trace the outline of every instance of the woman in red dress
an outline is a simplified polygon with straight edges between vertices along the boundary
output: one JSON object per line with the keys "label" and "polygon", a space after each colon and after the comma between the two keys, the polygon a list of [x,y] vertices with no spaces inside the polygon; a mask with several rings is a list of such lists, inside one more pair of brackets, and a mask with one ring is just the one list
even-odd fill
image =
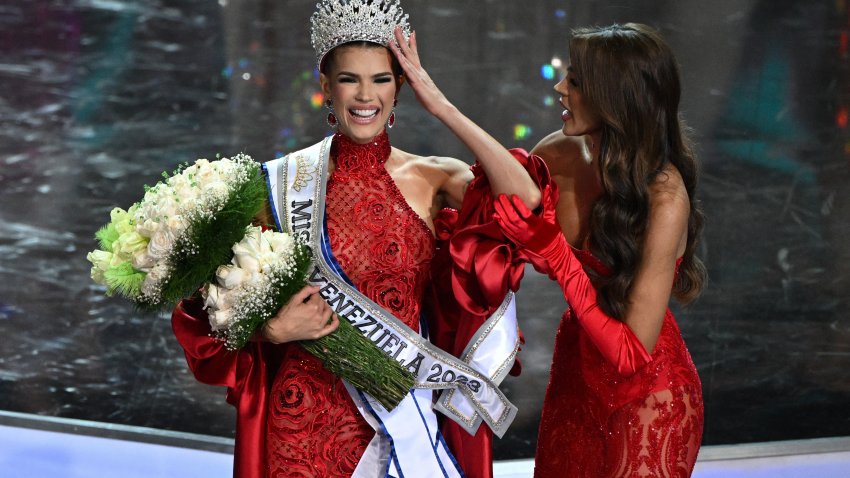
{"label": "woman in red dress", "polygon": [[[414,33],[407,39],[393,22],[400,7],[393,1],[356,0],[349,2],[322,0],[313,21],[313,40],[321,73],[320,80],[330,111],[327,122],[336,129],[330,149],[324,212],[332,254],[347,277],[361,293],[417,332],[426,288],[431,278],[439,225],[446,223],[438,217],[443,207],[468,207],[481,211],[475,217],[491,223],[491,230],[500,231],[492,221],[494,193],[519,193],[526,205],[535,209],[540,201],[540,188],[546,177],[546,166],[519,153],[512,154],[462,114],[444,96],[420,65]],[[295,342],[319,338],[334,331],[339,321],[316,287],[308,286],[294,296],[263,328],[257,340],[232,353],[210,337],[210,328],[200,301],[183,301],[172,315],[174,330],[198,381],[228,387],[227,401],[237,408],[235,475],[241,478],[318,477],[375,476],[387,474],[386,464],[360,463],[376,431],[363,417],[342,382]],[[402,83],[409,82],[422,106],[449,127],[469,148],[481,165],[472,171],[466,163],[453,158],[419,156],[391,147],[385,127],[395,124],[394,106]],[[486,478],[492,474],[487,430],[480,430],[472,447],[454,453],[466,476]],[[522,266],[507,264],[500,270],[490,270],[494,277],[505,273],[518,280]],[[363,14],[377,8],[374,18]],[[501,281],[516,288],[516,281]],[[486,308],[491,314],[498,302]]]}
{"label": "woman in red dress", "polygon": [[694,253],[703,222],[695,195],[697,166],[683,133],[678,110],[680,91],[678,67],[670,49],[657,32],[642,24],[575,30],[570,43],[570,63],[566,76],[554,89],[561,95],[563,128],[542,140],[533,151],[544,159],[560,191],[555,222],[532,216],[520,201],[501,196],[496,202],[497,219],[506,234],[525,250],[533,264],[560,284],[570,307],[560,322],[539,431],[535,465],[535,477],[685,477],[691,474],[700,445],[703,427],[703,406],[700,379],[668,305],[671,295],[685,303],[697,297],[705,280],[705,269]]}

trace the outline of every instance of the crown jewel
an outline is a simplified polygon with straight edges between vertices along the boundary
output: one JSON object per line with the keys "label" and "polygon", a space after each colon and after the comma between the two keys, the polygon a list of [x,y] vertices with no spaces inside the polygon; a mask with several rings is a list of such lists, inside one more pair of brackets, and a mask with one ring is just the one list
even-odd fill
{"label": "crown jewel", "polygon": [[394,28],[399,25],[406,38],[410,33],[408,15],[403,12],[398,0],[321,0],[316,6],[316,10],[311,18],[311,42],[317,58],[319,68],[325,55],[334,48],[347,42],[366,41],[387,46],[394,40]]}

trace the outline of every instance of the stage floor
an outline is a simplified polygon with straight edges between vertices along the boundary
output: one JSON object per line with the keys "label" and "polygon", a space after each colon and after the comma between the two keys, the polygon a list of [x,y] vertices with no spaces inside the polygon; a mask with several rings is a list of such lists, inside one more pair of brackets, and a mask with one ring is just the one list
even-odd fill
{"label": "stage floor", "polygon": [[[232,476],[232,441],[216,437],[74,420],[48,418],[0,412],[0,446],[0,466],[6,478],[87,478],[91,477],[152,478],[228,478]],[[701,450],[693,478],[797,478],[801,477],[840,478],[850,477],[850,438],[827,438],[820,439],[734,445],[704,446]],[[533,475],[533,459],[497,461],[494,465],[494,478],[527,478]]]}

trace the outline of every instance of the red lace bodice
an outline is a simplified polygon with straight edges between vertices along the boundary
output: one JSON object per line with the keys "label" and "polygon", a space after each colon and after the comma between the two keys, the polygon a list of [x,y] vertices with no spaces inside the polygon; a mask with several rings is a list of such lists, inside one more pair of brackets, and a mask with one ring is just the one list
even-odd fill
{"label": "red lace bodice", "polygon": [[[326,218],[332,250],[341,267],[362,293],[418,331],[422,297],[436,241],[424,222],[410,207],[383,166],[391,150],[385,131],[369,144],[360,146],[338,132],[333,141],[331,155],[335,162],[335,169],[328,182],[326,200]],[[370,426],[362,419],[342,383],[301,347],[290,346],[272,386],[267,425],[267,449],[268,477],[350,477],[374,433]]]}
{"label": "red lace bodice", "polygon": [[334,140],[331,153],[336,159],[336,168],[328,183],[326,203],[329,233],[334,254],[341,266],[362,293],[370,298],[414,329],[418,330],[422,298],[435,248],[435,239],[427,225],[408,204],[383,165],[390,153],[390,145],[385,132],[368,145],[359,145],[338,133]]}
{"label": "red lace bodice", "polygon": [[[607,361],[592,342],[570,310],[564,313],[557,334],[549,384],[544,403],[536,454],[535,478],[571,477],[580,478],[635,477],[689,477],[692,471],[701,440],[703,427],[703,406],[700,380],[672,313],[667,311],[651,361],[631,377],[622,376],[615,366]],[[573,250],[584,265],[600,270],[600,262],[584,251]]]}

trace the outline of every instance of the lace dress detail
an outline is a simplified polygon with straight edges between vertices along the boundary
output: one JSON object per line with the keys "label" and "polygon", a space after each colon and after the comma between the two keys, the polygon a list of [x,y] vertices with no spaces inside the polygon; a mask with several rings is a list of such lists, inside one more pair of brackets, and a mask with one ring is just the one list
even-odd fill
{"label": "lace dress detail", "polygon": [[[565,312],[557,333],[549,384],[544,403],[536,454],[535,478],[690,477],[701,441],[703,428],[703,405],[700,379],[672,314],[668,308],[651,361],[630,378],[619,374],[616,367],[605,360],[569,310]],[[600,263],[584,251],[576,250],[576,255],[586,267],[600,268]]]}
{"label": "lace dress detail", "polygon": [[[418,331],[421,302],[436,243],[426,224],[409,206],[384,167],[391,150],[385,131],[369,144],[361,145],[338,133],[334,137],[331,152],[336,168],[328,181],[326,201],[327,226],[333,252],[341,267],[362,293],[413,328]],[[325,369],[318,360],[298,346],[291,346],[288,350],[272,386],[267,425],[267,449],[268,477],[350,477],[375,432],[360,416],[341,381]]]}

